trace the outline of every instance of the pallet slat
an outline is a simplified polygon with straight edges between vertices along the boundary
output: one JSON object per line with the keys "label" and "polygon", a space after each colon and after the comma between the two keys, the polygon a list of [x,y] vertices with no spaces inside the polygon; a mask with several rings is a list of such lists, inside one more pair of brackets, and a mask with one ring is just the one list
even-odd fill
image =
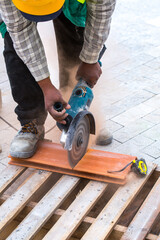
{"label": "pallet slat", "polygon": [[7,167],[6,167],[0,175],[0,195],[17,179],[26,169],[27,168],[14,166],[9,166]]}
{"label": "pallet slat", "polygon": [[72,234],[75,229],[79,226],[83,219],[94,205],[103,193],[107,186],[107,184],[105,183],[90,181],[80,194],[77,197],[66,211],[46,235],[43,239],[44,240],[65,240],[69,238]]}
{"label": "pallet slat", "polygon": [[153,187],[150,193],[135,216],[127,229],[127,230],[123,236],[122,236],[121,240],[141,240],[145,238],[158,214],[160,210],[160,178],[159,178],[156,183]]}
{"label": "pallet slat", "polygon": [[[115,231],[122,233],[126,232],[127,228],[128,227],[122,226],[117,224],[114,228],[114,232]],[[157,236],[153,234],[149,233],[146,237],[146,240],[157,240]]]}
{"label": "pallet slat", "polygon": [[33,209],[24,220],[19,225],[12,233],[7,239],[8,240],[20,240],[18,239],[28,240],[32,238],[51,216],[61,203],[65,200],[68,195],[78,183],[80,179],[76,177],[66,176],[62,176],[61,178],[52,188],[41,200]]}
{"label": "pallet slat", "polygon": [[[120,225],[116,224],[118,225],[115,225],[114,230],[115,231],[120,233],[124,233],[127,229],[127,227]],[[59,217],[63,215],[66,210],[61,209],[57,209],[53,214],[53,216],[57,216]],[[86,216],[83,220],[84,223],[87,223],[92,224],[95,220],[95,218]],[[157,240],[157,235],[155,235],[150,233],[146,236],[146,240]],[[30,202],[25,206],[28,210],[28,212],[30,208],[32,209],[38,204],[34,202]],[[0,201],[5,201],[7,198],[7,196],[0,198]],[[15,229],[19,231],[20,230],[19,227],[20,225]],[[46,230],[48,226],[45,226],[45,232]],[[11,237],[11,236],[12,235],[8,236]],[[9,238],[5,239],[8,240],[8,239]],[[13,223],[14,225],[14,220]],[[42,231],[43,227],[41,230]],[[22,239],[24,240],[23,237]],[[27,240],[29,240],[28,238]],[[44,212],[44,209],[43,210]],[[37,235],[36,236],[37,238]]]}
{"label": "pallet slat", "polygon": [[33,173],[25,183],[14,193],[0,206],[0,233],[10,222],[21,210],[27,203],[40,186],[44,183],[51,174],[50,172],[44,172],[40,173],[39,171],[35,170]]}
{"label": "pallet slat", "polygon": [[156,240],[160,240],[160,233],[158,237]]}
{"label": "pallet slat", "polygon": [[106,238],[110,233],[113,229],[119,218],[124,210],[134,198],[146,182],[156,166],[152,165],[153,166],[148,166],[148,175],[144,178],[138,178],[134,173],[130,173],[127,184],[119,188],[113,196],[112,198],[104,208],[95,221],[84,235],[81,240],[95,240],[95,236],[96,236],[96,240],[101,240],[106,239]]}

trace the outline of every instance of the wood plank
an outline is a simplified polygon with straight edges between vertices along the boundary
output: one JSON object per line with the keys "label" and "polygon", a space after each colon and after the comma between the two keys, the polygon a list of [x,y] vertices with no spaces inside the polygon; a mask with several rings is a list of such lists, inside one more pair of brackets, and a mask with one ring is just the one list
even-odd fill
{"label": "wood plank", "polygon": [[66,211],[46,235],[43,239],[46,240],[66,240],[71,236],[74,231],[80,224],[83,220],[83,219],[94,205],[103,193],[107,186],[107,184],[99,182],[90,181],[80,194],[77,197]]}
{"label": "wood plank", "polygon": [[121,240],[143,240],[149,231],[154,221],[159,213],[160,209],[160,178],[159,178],[153,187],[151,191],[142,205],[130,224],[129,225],[126,232],[125,233],[122,237]]}
{"label": "wood plank", "polygon": [[40,173],[39,171],[35,170],[31,176],[26,180],[22,186],[18,188],[18,190],[9,197],[0,207],[0,233],[7,225],[22,209],[27,203],[33,195],[39,188],[47,179],[53,173],[47,172],[42,172]]}
{"label": "wood plank", "polygon": [[62,177],[52,188],[41,200],[22,222],[19,225],[7,239],[8,240],[13,240],[19,239],[28,240],[32,238],[51,216],[53,213],[57,208],[66,198],[70,192],[74,189],[80,180],[80,179],[76,177],[66,176],[62,176]]}
{"label": "wood plank", "polygon": [[153,171],[156,167],[156,165],[149,165],[148,168],[148,174],[145,178],[141,178],[137,177],[134,173],[130,173],[128,177],[128,181],[127,184],[119,188],[115,193],[111,199],[98,216],[95,221],[81,239],[85,240],[95,240],[95,236],[96,236],[96,240],[99,240],[106,239],[110,233],[113,229],[124,210],[135,197],[146,182]]}
{"label": "wood plank", "polygon": [[21,167],[13,166],[9,166],[7,167],[1,172],[0,177],[0,195],[17,179],[26,169],[27,168]]}

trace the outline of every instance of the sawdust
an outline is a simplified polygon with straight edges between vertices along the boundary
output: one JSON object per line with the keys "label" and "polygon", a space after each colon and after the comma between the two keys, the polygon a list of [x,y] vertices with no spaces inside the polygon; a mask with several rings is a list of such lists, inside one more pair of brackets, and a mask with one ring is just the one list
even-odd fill
{"label": "sawdust", "polygon": [[[94,98],[92,102],[89,110],[93,115],[95,120],[96,128],[96,135],[90,135],[90,140],[88,146],[89,147],[91,147],[91,145],[95,144],[95,140],[99,133],[101,129],[105,127],[105,116],[104,111],[102,105],[102,101],[101,96],[102,95],[98,94],[98,88],[97,90],[95,86],[94,90],[93,88]],[[73,87],[65,86],[67,87],[65,87],[61,89],[60,90],[64,99],[68,102],[73,90]]]}

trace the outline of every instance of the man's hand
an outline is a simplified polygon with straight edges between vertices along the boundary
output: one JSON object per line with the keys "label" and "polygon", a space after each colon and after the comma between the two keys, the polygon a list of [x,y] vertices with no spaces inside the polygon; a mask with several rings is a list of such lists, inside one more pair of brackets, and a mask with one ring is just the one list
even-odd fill
{"label": "man's hand", "polygon": [[79,80],[81,79],[79,78],[83,78],[91,87],[95,87],[94,86],[97,82],[99,78],[102,73],[101,67],[100,67],[99,63],[90,64],[82,62],[81,63],[79,67],[76,75],[76,79]]}
{"label": "man's hand", "polygon": [[[70,107],[70,105],[66,102],[64,100],[59,90],[56,88],[54,86],[51,82],[49,78],[47,78],[38,82],[38,83],[42,90],[44,95],[45,107],[45,108],[57,122],[59,122],[63,124],[66,124],[66,121],[64,120],[68,115],[65,109],[69,109]],[[62,103],[64,108],[61,112],[56,112],[58,111],[54,110],[53,106],[56,102],[60,102]]]}

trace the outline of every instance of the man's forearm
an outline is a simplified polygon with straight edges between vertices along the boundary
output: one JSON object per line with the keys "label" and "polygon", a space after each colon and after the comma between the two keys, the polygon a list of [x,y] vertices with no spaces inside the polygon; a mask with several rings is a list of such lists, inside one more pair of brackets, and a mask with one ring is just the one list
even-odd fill
{"label": "man's forearm", "polygon": [[6,24],[14,45],[14,47],[16,51],[19,56],[27,66],[34,77],[37,81],[47,78],[49,75],[48,66],[47,68],[47,63],[43,46],[37,30],[36,24],[25,19],[13,4],[11,0],[1,0],[0,3],[0,12],[4,21]]}
{"label": "man's forearm", "polygon": [[87,18],[85,30],[84,35],[84,42],[82,50],[80,54],[80,58],[83,62],[90,63],[96,63],[98,60],[99,54],[103,45],[108,37],[110,28],[111,17],[115,7],[116,0],[87,0]]}

